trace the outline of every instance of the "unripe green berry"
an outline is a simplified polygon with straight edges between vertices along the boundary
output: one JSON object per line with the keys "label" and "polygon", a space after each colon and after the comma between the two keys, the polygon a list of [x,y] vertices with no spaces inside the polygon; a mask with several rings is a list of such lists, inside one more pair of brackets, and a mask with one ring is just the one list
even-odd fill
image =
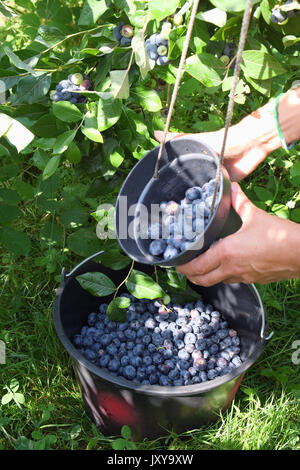
{"label": "unripe green berry", "polygon": [[53,97],[56,92],[55,90],[51,90],[49,95],[51,100],[53,100]]}
{"label": "unripe green berry", "polygon": [[173,29],[172,28],[172,24],[169,22],[164,22],[162,25],[162,30],[168,29],[169,30]]}
{"label": "unripe green berry", "polygon": [[182,24],[183,22],[183,17],[184,16],[180,15],[181,16],[175,15],[173,19],[173,24],[176,26],[178,26]]}
{"label": "unripe green berry", "polygon": [[220,57],[221,62],[225,65],[226,65],[228,64],[230,60],[228,56],[224,55]]}
{"label": "unripe green berry", "polygon": [[168,40],[169,40],[169,35],[171,30],[165,29],[166,30],[162,30],[161,33],[160,33],[163,38],[163,39]]}
{"label": "unripe green berry", "polygon": [[124,25],[121,30],[121,34],[123,37],[130,38],[134,35],[134,30],[131,25]]}
{"label": "unripe green berry", "polygon": [[168,48],[166,46],[162,45],[158,47],[157,52],[159,56],[163,56],[167,55],[168,51]]}
{"label": "unripe green berry", "polygon": [[71,79],[72,83],[76,85],[80,85],[83,82],[84,78],[82,74],[80,73],[76,73],[72,75]]}

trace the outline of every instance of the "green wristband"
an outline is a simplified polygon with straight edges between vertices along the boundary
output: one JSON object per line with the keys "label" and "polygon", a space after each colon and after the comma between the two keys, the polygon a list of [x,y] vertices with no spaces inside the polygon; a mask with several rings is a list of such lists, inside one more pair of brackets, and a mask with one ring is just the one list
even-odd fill
{"label": "green wristband", "polygon": [[280,126],[279,119],[278,110],[279,102],[280,98],[284,95],[283,93],[276,97],[275,104],[274,115],[276,122],[278,134],[281,141],[282,146],[287,152],[293,148],[295,144],[296,143],[292,143],[292,144],[288,146],[285,139],[282,131]]}

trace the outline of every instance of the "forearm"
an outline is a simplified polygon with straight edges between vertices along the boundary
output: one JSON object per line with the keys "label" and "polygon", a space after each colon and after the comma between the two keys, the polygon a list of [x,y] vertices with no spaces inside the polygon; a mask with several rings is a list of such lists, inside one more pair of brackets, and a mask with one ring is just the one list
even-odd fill
{"label": "forearm", "polygon": [[[274,113],[275,103],[273,101],[255,111],[241,121],[237,126],[239,132],[249,136],[250,141],[248,145],[252,145],[260,147],[265,155],[267,155],[282,146],[278,133]],[[280,100],[278,109],[279,123],[286,141],[288,145],[295,141],[300,139],[300,87],[286,93]]]}

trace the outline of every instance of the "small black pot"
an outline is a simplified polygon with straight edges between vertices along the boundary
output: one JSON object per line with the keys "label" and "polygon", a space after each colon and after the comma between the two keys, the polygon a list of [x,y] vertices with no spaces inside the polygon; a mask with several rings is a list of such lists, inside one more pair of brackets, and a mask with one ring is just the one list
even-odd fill
{"label": "small black pot", "polygon": [[[216,203],[215,210],[203,235],[191,245],[189,249],[175,257],[166,261],[159,257],[153,256],[149,253],[150,240],[139,237],[136,230],[128,230],[138,218],[141,204],[147,207],[150,213],[150,204],[158,204],[163,201],[173,200],[178,201],[183,198],[185,192],[189,187],[202,185],[216,176],[218,157],[214,151],[196,136],[186,136],[174,139],[166,143],[162,157],[158,179],[154,179],[153,175],[159,147],[152,149],[135,165],[123,184],[116,203],[115,222],[116,235],[120,245],[127,255],[136,261],[146,264],[165,266],[177,266],[187,263],[207,250],[213,242],[237,231],[241,226],[241,219],[231,206],[231,193],[230,180],[226,168],[221,169],[220,187]],[[135,211],[129,215],[125,214],[126,209],[121,199],[127,196],[127,208],[137,205]],[[122,219],[127,215],[126,231],[124,229]]]}
{"label": "small black pot", "polygon": [[[72,359],[73,365],[82,393],[83,400],[86,410],[103,433],[107,435],[119,435],[122,426],[126,424],[130,426],[135,440],[139,440],[145,437],[151,438],[166,435],[168,429],[179,433],[193,429],[216,420],[220,412],[228,407],[233,399],[245,372],[260,356],[265,346],[267,331],[267,322],[266,315],[261,299],[254,285],[236,284],[219,284],[209,288],[192,285],[193,289],[201,295],[204,301],[211,304],[220,311],[231,327],[237,331],[241,341],[241,356],[243,363],[228,374],[208,382],[189,386],[169,387],[142,385],[112,375],[88,361],[72,344],[72,339],[87,322],[87,318],[90,312],[98,310],[100,303],[109,302],[112,297],[100,298],[94,297],[81,287],[75,277],[86,272],[102,272],[107,275],[118,285],[125,277],[128,270],[113,271],[91,260],[102,252],[85,260],[67,274],[63,270],[63,279],[57,291],[54,307],[54,322],[57,333],[62,344]],[[150,274],[154,273],[151,267],[136,264],[136,268]]]}

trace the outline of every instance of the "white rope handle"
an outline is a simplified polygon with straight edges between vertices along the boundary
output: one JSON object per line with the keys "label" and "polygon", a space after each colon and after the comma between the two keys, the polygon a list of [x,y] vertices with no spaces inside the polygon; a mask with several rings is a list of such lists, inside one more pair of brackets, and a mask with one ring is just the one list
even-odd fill
{"label": "white rope handle", "polygon": [[187,31],[186,39],[185,40],[181,57],[178,69],[178,73],[176,79],[172,95],[169,109],[168,113],[165,127],[156,163],[153,177],[157,180],[158,176],[159,166],[164,147],[166,142],[166,138],[169,128],[174,107],[178,93],[182,74],[186,58],[191,37],[192,31],[200,0],[194,0],[193,8],[191,14]]}

